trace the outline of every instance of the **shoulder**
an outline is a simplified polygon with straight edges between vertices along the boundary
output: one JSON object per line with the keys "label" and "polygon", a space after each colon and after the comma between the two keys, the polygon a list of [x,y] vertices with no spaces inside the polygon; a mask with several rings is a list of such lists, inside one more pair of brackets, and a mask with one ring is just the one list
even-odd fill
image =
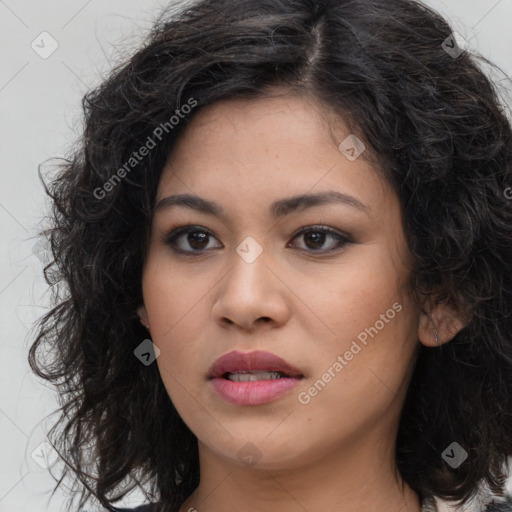
{"label": "shoulder", "polygon": [[[108,507],[108,512],[155,512],[158,505],[163,505],[160,503],[150,503],[148,504],[142,505],[132,508],[120,508],[112,506]],[[179,512],[180,506],[175,507],[177,508],[171,510],[168,506],[166,509],[169,512]],[[88,512],[82,509],[76,512]],[[107,509],[102,509],[106,512],[107,512]]]}
{"label": "shoulder", "polygon": [[503,501],[493,501],[485,506],[484,512],[512,512],[512,497],[508,497]]}
{"label": "shoulder", "polygon": [[135,508],[113,508],[112,507],[111,512],[152,512],[153,510],[153,504],[149,504],[145,505],[142,505]]}

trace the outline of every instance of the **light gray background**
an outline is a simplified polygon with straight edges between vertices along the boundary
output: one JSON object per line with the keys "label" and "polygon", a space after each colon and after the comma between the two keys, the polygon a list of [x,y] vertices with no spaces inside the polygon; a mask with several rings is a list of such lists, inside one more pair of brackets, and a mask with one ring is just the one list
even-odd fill
{"label": "light gray background", "polygon": [[[84,93],[98,83],[118,57],[137,45],[164,1],[142,0],[0,0],[0,47],[2,62],[0,73],[0,142],[2,150],[0,164],[0,322],[1,328],[0,387],[0,512],[37,512],[62,510],[65,497],[60,491],[48,502],[54,481],[45,469],[39,466],[30,455],[45,439],[45,417],[57,407],[54,394],[32,375],[27,363],[27,351],[33,335],[31,328],[35,319],[46,311],[48,300],[47,287],[41,278],[41,260],[33,253],[34,237],[45,210],[45,198],[37,174],[37,164],[51,157],[65,155],[69,146],[78,135],[81,127],[80,102]],[[512,76],[512,0],[431,0],[427,2],[449,18],[453,28],[469,40],[470,45],[498,64],[508,76]],[[57,50],[45,60],[30,47],[33,41],[42,46],[41,37],[45,37],[45,50],[49,50],[51,41],[40,33],[47,31],[58,44]],[[504,75],[494,75],[495,79],[506,83]],[[139,498],[135,495],[128,503],[136,504]]]}

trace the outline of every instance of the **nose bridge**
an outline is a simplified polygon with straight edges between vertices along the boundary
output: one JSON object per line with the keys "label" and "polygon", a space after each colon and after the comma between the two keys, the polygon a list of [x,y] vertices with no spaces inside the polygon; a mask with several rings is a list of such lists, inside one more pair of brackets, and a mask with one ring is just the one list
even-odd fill
{"label": "nose bridge", "polygon": [[217,321],[230,321],[248,328],[258,319],[264,317],[281,323],[287,316],[287,306],[282,287],[268,267],[269,259],[269,254],[253,237],[247,237],[236,249],[229,259],[230,269],[222,281],[218,297],[213,308],[213,315]]}
{"label": "nose bridge", "polygon": [[234,293],[240,300],[248,303],[256,301],[264,293],[270,283],[268,281],[271,274],[266,266],[268,258],[268,252],[252,237],[246,237],[235,249],[234,253],[230,259],[231,270],[226,277],[227,278],[226,287],[224,291],[228,293]]}

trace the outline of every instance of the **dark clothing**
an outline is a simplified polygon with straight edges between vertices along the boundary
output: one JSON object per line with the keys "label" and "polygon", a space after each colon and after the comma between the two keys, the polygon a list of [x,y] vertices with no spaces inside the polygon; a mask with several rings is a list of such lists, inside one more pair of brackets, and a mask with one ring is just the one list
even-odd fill
{"label": "dark clothing", "polygon": [[[505,501],[494,501],[486,506],[481,512],[512,512],[512,497],[508,497]],[[152,512],[152,504],[143,505],[136,508],[128,509],[114,509],[115,511],[120,512]],[[430,510],[428,509],[425,508],[425,510]]]}
{"label": "dark clothing", "polygon": [[112,511],[119,512],[152,512],[152,504],[148,504],[146,505],[142,505],[135,508],[127,509],[117,509],[119,508],[112,509]]}

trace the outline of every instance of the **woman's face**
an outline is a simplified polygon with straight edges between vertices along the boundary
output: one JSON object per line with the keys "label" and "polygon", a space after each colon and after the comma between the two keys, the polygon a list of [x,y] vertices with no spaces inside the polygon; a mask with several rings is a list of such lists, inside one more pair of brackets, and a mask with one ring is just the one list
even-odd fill
{"label": "woman's face", "polygon": [[[339,150],[338,145],[351,135],[340,121],[331,131],[319,104],[292,96],[271,99],[223,101],[202,109],[186,128],[164,170],[158,189],[148,256],[143,275],[144,307],[138,310],[160,352],[157,363],[165,387],[180,416],[198,438],[202,452],[235,464],[256,463],[262,468],[285,469],[309,463],[322,457],[361,449],[391,453],[400,411],[418,346],[418,312],[406,291],[408,253],[402,228],[400,203],[391,188],[358,153],[350,137]],[[258,350],[273,353],[300,371],[302,378],[270,380],[238,383],[226,378],[210,379],[210,368],[219,357],[232,351],[249,352]],[[199,198],[182,202],[168,199],[180,194]],[[200,208],[200,201],[211,203],[215,208]],[[274,389],[281,384],[286,390],[280,394]],[[192,232],[175,232],[188,225]],[[299,198],[320,195],[318,200]]]}

